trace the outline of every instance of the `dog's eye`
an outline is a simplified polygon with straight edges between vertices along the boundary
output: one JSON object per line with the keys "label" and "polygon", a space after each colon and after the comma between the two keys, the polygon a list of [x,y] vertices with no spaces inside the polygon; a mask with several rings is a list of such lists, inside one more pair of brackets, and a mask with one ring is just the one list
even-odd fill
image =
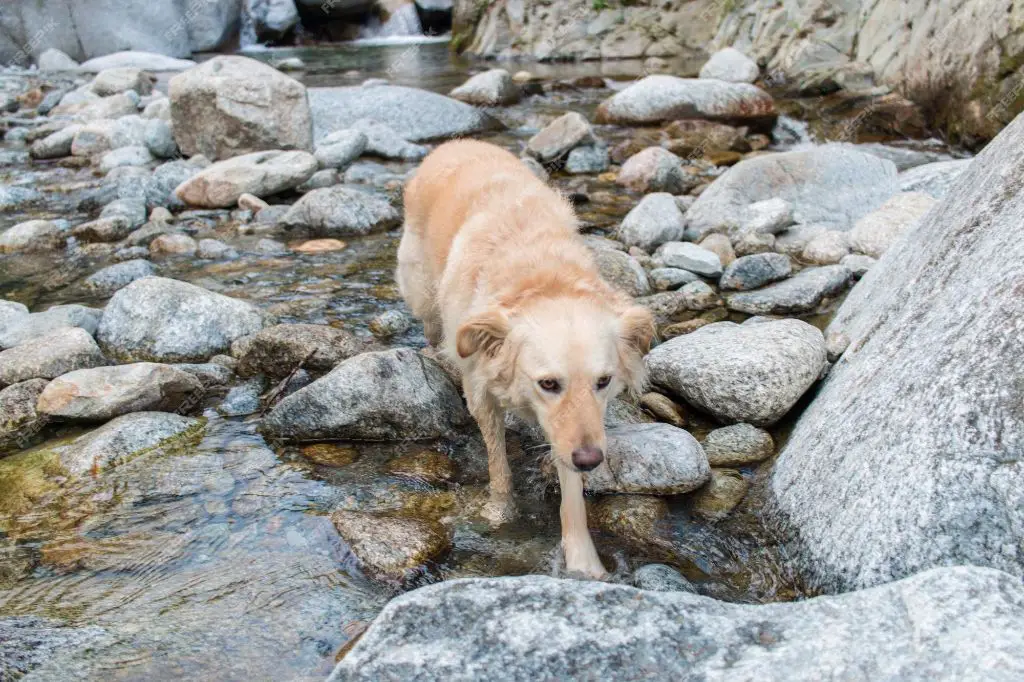
{"label": "dog's eye", "polygon": [[538,381],[538,385],[545,391],[553,393],[559,392],[560,388],[560,383],[555,379],[543,379]]}
{"label": "dog's eye", "polygon": [[606,388],[610,383],[612,376],[606,375],[599,378],[596,385],[598,390],[602,390]]}

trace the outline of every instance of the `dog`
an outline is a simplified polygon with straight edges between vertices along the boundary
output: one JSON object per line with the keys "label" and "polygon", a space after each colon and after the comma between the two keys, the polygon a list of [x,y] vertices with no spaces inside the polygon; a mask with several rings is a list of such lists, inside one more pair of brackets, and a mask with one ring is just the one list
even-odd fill
{"label": "dog", "polygon": [[593,470],[603,462],[606,443],[604,416],[609,401],[623,391],[639,392],[645,383],[644,356],[655,332],[651,313],[603,281],[580,234],[572,206],[508,151],[481,141],[462,140],[444,143],[427,156],[405,188],[405,217],[396,277],[402,296],[424,326],[426,340],[459,368],[468,409],[477,421],[487,448],[490,490],[482,515],[496,526],[515,516],[510,470],[505,449],[505,413],[510,411],[539,423],[550,445],[561,489],[562,545],[567,571],[598,579],[607,576],[588,531],[581,473]]}

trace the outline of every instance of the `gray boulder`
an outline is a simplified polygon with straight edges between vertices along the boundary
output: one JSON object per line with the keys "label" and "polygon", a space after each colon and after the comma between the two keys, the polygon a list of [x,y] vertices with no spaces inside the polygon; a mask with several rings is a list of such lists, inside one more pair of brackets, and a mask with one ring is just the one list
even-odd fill
{"label": "gray boulder", "polygon": [[0,352],[0,387],[36,378],[52,379],[71,371],[107,365],[107,361],[89,333],[83,329],[76,327],[67,329],[61,329],[27,343]]}
{"label": "gray boulder", "polygon": [[774,452],[774,441],[768,432],[749,424],[740,423],[713,430],[707,436],[702,444],[710,465],[716,467],[740,467],[755,464],[771,457]]}
{"label": "gray boulder", "polygon": [[527,142],[526,153],[542,163],[550,163],[561,159],[575,147],[592,144],[595,140],[590,124],[579,112],[569,112],[557,118],[535,135]]}
{"label": "gray boulder", "polygon": [[679,268],[701,275],[714,278],[722,274],[722,265],[719,256],[715,253],[709,250],[688,242],[671,241],[663,244],[652,254],[655,261],[667,267]]}
{"label": "gray boulder", "polygon": [[242,337],[232,344],[232,354],[238,361],[237,371],[242,377],[260,374],[275,378],[284,378],[301,364],[303,368],[312,372],[322,373],[330,371],[341,362],[365,350],[364,344],[349,332],[325,325],[297,324],[282,324],[268,327],[251,336]]}
{"label": "gray boulder", "polygon": [[314,138],[318,141],[331,132],[349,127],[353,121],[366,118],[389,126],[405,139],[416,142],[454,137],[482,131],[499,125],[493,119],[472,106],[448,97],[424,90],[401,86],[379,85],[371,87],[355,86],[349,87],[311,88],[308,93],[314,124]]}
{"label": "gray boulder", "polygon": [[821,267],[805,269],[791,278],[754,291],[747,291],[726,296],[726,303],[730,309],[754,315],[796,315],[809,314],[824,309],[852,283],[852,272],[843,265],[830,265]]}
{"label": "gray boulder", "polygon": [[48,48],[41,53],[37,59],[37,65],[40,71],[76,71],[79,66],[78,62],[65,53],[58,49],[54,48]]}
{"label": "gray boulder", "polygon": [[449,93],[450,97],[476,106],[501,106],[515,103],[521,98],[520,88],[513,81],[508,71],[504,69],[492,69],[473,76]]}
{"label": "gray boulder", "polygon": [[202,154],[213,161],[268,150],[312,150],[313,145],[311,113],[305,86],[262,62],[239,56],[218,56],[172,78],[169,87],[174,135],[179,148],[187,156]]}
{"label": "gray boulder", "polygon": [[357,130],[342,130],[331,134],[318,143],[314,155],[322,169],[337,169],[346,167],[366,150],[368,138],[365,133]]}
{"label": "gray boulder", "polygon": [[22,316],[17,314],[5,324],[0,321],[0,349],[8,349],[48,335],[58,330],[79,327],[91,334],[95,332],[103,311],[75,304],[53,306],[45,311]]}
{"label": "gray boulder", "polygon": [[401,215],[387,200],[377,195],[343,186],[333,186],[308,192],[288,210],[280,222],[288,228],[306,230],[311,236],[332,237],[360,236],[394,227],[401,221]]}
{"label": "gray boulder", "polygon": [[616,233],[616,238],[629,246],[636,246],[647,251],[652,251],[665,242],[676,241],[682,238],[684,229],[684,217],[672,195],[668,193],[659,192],[646,195],[625,216]]}
{"label": "gray boulder", "polygon": [[640,193],[663,192],[674,194],[684,194],[699,183],[698,177],[687,173],[680,158],[664,148],[655,146],[647,148],[629,157],[625,162],[616,178],[617,183]]}
{"label": "gray boulder", "polygon": [[942,161],[919,166],[900,173],[898,180],[901,192],[918,192],[927,194],[938,200],[942,200],[972,162],[971,158],[962,160]]}
{"label": "gray boulder", "polygon": [[167,365],[143,362],[123,365],[79,369],[62,375],[50,382],[39,397],[37,409],[41,414],[64,419],[92,421],[103,421],[132,412],[155,411],[178,411],[186,402],[196,400],[203,392],[202,383],[191,374]]}
{"label": "gray boulder", "polygon": [[699,238],[710,232],[734,230],[743,226],[749,204],[769,199],[780,198],[791,203],[794,221],[800,224],[819,223],[833,229],[849,230],[858,219],[879,207],[899,190],[896,169],[892,162],[842,145],[823,145],[809,149],[765,155],[747,159],[730,168],[710,185],[698,198],[687,214],[687,227]]}
{"label": "gray boulder", "polygon": [[36,406],[39,396],[49,382],[47,379],[32,379],[11,385],[0,390],[0,456],[9,450],[25,449],[42,429],[46,422],[46,417],[37,413]]}
{"label": "gray boulder", "polygon": [[849,242],[853,251],[876,258],[880,257],[903,232],[913,227],[920,218],[928,212],[937,201],[929,195],[915,192],[904,192],[894,196],[878,209],[858,220],[849,234]]}
{"label": "gray boulder", "polygon": [[[107,54],[87,60],[80,65],[80,71],[94,73],[110,68],[127,67],[143,69],[150,72],[174,72],[186,70],[196,66],[196,62],[186,59],[179,59],[162,54],[137,50],[128,50]],[[215,3],[219,5],[228,5],[228,3]]]}
{"label": "gray boulder", "polygon": [[0,668],[6,680],[17,680],[28,675],[35,669],[73,651],[80,651],[111,642],[112,638],[101,628],[93,626],[73,627],[55,619],[24,615],[0,618]]}
{"label": "gray boulder", "polygon": [[0,234],[0,254],[11,253],[27,253],[53,251],[64,247],[67,235],[56,222],[48,220],[31,220],[14,225]]}
{"label": "gray boulder", "polygon": [[244,0],[242,9],[247,21],[255,32],[256,37],[261,41],[279,41],[289,34],[299,22],[300,18],[294,0]]}
{"label": "gray boulder", "polygon": [[927,681],[977,679],[1011,682],[1024,674],[1024,637],[1019,626],[1024,618],[1024,589],[1018,579],[990,569],[955,567],[934,570],[872,590],[787,603],[758,605],[732,604],[681,591],[657,592],[595,581],[560,580],[548,577],[477,578],[446,581],[406,593],[392,600],[335,669],[328,682],[353,682],[357,680],[443,680],[455,682],[490,679],[530,682],[538,680],[593,679],[761,680],[793,682],[844,679]]}
{"label": "gray boulder", "polygon": [[297,441],[311,441],[335,439],[378,440],[406,440],[435,438],[453,435],[470,424],[471,419],[454,384],[437,364],[411,349],[400,348],[387,351],[364,353],[344,361],[328,374],[279,402],[264,420],[263,428],[268,437]]}
{"label": "gray boulder", "polygon": [[770,503],[781,529],[793,532],[793,556],[813,584],[828,590],[843,590],[882,583],[934,566],[956,564],[989,565],[1024,577],[1024,471],[1020,461],[1024,432],[1020,361],[1024,353],[1024,244],[1019,235],[1024,214],[1024,118],[1018,117],[974,160],[943,200],[912,230],[903,235],[853,289],[827,330],[829,337],[844,335],[850,343],[794,429],[771,472]]}
{"label": "gray boulder", "polygon": [[234,157],[214,164],[189,177],[173,191],[179,200],[191,206],[206,208],[227,208],[235,206],[240,196],[250,194],[260,197],[270,196],[298,186],[310,178],[319,168],[318,160],[310,153],[302,151],[263,151]]}
{"label": "gray boulder", "polygon": [[667,75],[649,75],[615,94],[598,107],[596,117],[597,123],[648,124],[691,118],[706,119],[751,126],[757,130],[770,129],[777,115],[772,98],[768,93],[751,84],[708,79],[688,79]]}
{"label": "gray boulder", "polygon": [[702,486],[710,476],[710,468],[702,447],[687,431],[668,424],[657,423],[653,424],[631,424],[612,427],[607,430],[607,448],[605,461],[594,470],[583,475],[585,489],[597,493],[636,493],[652,495],[669,495],[689,492]]}
{"label": "gray boulder", "polygon": [[603,279],[616,288],[633,297],[649,295],[652,291],[646,272],[637,260],[624,252],[611,249],[597,249],[592,252],[594,260]]}
{"label": "gray boulder", "polygon": [[757,425],[769,425],[781,419],[820,376],[827,363],[824,337],[818,329],[802,321],[789,319],[746,325],[723,322],[706,325],[688,334],[676,337],[654,348],[645,359],[651,382],[725,422],[746,422]]}
{"label": "gray boulder", "polygon": [[[421,159],[427,155],[429,149],[422,145],[414,144],[389,126],[379,122],[368,119],[361,119],[351,124],[351,130],[363,133],[366,138],[364,153],[390,159],[413,160]],[[323,138],[324,143],[330,143],[346,131],[338,131]]]}
{"label": "gray boulder", "polygon": [[609,154],[607,145],[602,143],[582,146],[572,149],[566,157],[565,166],[565,171],[571,174],[592,174],[607,171],[609,164]]}
{"label": "gray boulder", "polygon": [[762,253],[742,257],[735,260],[725,269],[719,282],[720,288],[724,290],[748,290],[757,288],[789,277],[792,271],[792,266],[790,258],[784,254],[772,253]]}
{"label": "gray boulder", "polygon": [[106,355],[122,362],[203,362],[212,356],[227,350],[235,339],[259,331],[264,325],[264,317],[258,310],[246,302],[208,291],[188,283],[157,277],[147,277],[135,281],[117,292],[108,303],[95,335]]}
{"label": "gray boulder", "polygon": [[714,79],[731,82],[742,83],[753,83],[758,79],[760,72],[757,63],[735,48],[727,47],[714,53],[701,69],[698,76],[703,79]]}
{"label": "gray boulder", "polygon": [[77,438],[66,445],[53,448],[59,455],[60,465],[71,477],[99,471],[124,462],[141,453],[201,434],[205,424],[205,419],[196,419],[163,412],[137,412],[115,418],[98,428]]}
{"label": "gray boulder", "polygon": [[85,279],[83,285],[86,289],[95,294],[103,296],[108,296],[136,280],[153,275],[155,271],[152,263],[144,259],[133,259],[102,268]]}

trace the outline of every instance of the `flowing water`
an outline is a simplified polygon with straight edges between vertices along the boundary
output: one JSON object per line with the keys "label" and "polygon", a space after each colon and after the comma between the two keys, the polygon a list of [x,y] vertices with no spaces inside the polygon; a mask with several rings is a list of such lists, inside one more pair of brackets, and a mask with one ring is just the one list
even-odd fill
{"label": "flowing water", "polygon": [[[199,440],[149,452],[98,477],[68,483],[35,507],[11,513],[0,499],[0,616],[40,615],[104,631],[94,642],[37,671],[38,679],[323,679],[344,647],[400,588],[368,581],[327,517],[333,509],[390,510],[441,520],[454,529],[453,551],[404,587],[460,576],[552,573],[558,544],[558,500],[529,451],[514,458],[523,512],[517,522],[494,533],[471,514],[486,490],[485,456],[479,441],[344,445],[310,450],[267,444],[256,431],[258,416],[224,418],[214,409],[221,396],[210,395],[202,409],[208,425]],[[193,236],[221,238],[242,252],[237,260],[213,263],[178,258],[158,263],[159,274],[253,301],[283,321],[340,325],[370,339],[367,323],[381,311],[403,307],[392,277],[399,231],[349,241],[347,250],[317,255],[260,255],[257,235],[245,235],[225,213],[191,212],[178,220]],[[698,520],[682,496],[669,502],[670,515],[643,539],[595,534],[607,566],[618,565],[619,580],[642,563],[657,561],[674,564],[706,594],[733,601],[758,602],[805,597],[782,552],[760,526],[750,503],[719,524]],[[372,76],[445,93],[466,79],[472,65],[449,55],[446,45],[429,43],[260,51],[252,54],[268,62],[299,55],[308,67],[296,76],[311,86],[356,84]],[[103,305],[78,287],[82,277],[111,262],[109,254],[91,251],[72,260],[27,256],[2,260],[0,297],[21,301],[34,310],[65,302]],[[17,155],[21,149],[5,144],[3,153],[11,155],[0,182],[38,188],[48,197],[29,211],[4,215],[2,227],[33,217],[59,217],[80,223],[89,213],[77,204],[100,180],[89,171],[62,162],[27,166]],[[518,153],[532,134],[554,117],[571,109],[588,115],[609,90],[565,87],[495,112],[508,129],[484,137]],[[590,197],[578,207],[587,231],[602,234],[619,220],[639,198],[598,177],[554,177],[558,187]],[[643,73],[640,63],[530,65],[535,75],[559,81],[600,74],[625,82]],[[425,457],[440,452],[455,466],[434,476],[403,476],[391,465],[398,456]],[[409,164],[360,162],[382,190],[397,194]],[[423,346],[421,327],[417,326],[388,344]],[[608,127],[597,131],[613,144],[630,132]],[[31,457],[17,456],[29,482]],[[693,430],[699,435],[710,427],[698,420]]]}

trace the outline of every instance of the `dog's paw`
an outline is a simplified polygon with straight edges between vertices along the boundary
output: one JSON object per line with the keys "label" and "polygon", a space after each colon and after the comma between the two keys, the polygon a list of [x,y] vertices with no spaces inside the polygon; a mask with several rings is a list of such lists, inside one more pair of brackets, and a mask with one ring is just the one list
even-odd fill
{"label": "dog's paw", "polygon": [[585,551],[575,552],[570,551],[565,554],[565,569],[567,574],[571,577],[581,577],[594,580],[607,580],[610,576],[595,552],[589,552]]}
{"label": "dog's paw", "polygon": [[510,496],[506,496],[492,495],[481,509],[480,514],[494,529],[512,521],[517,517],[518,513],[514,498]]}

